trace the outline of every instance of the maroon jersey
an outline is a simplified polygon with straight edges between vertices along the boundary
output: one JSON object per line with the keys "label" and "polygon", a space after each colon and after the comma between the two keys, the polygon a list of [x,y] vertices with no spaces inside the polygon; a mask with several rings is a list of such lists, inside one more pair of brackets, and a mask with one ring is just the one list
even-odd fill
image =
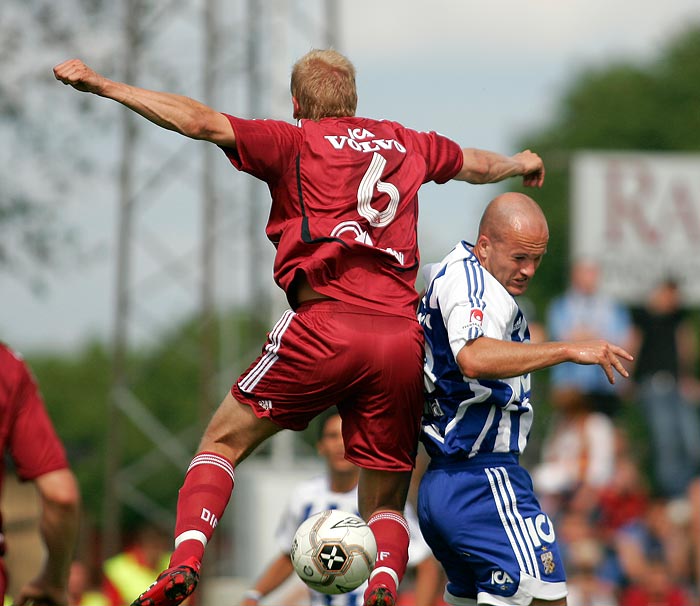
{"label": "maroon jersey", "polygon": [[[25,363],[18,355],[6,346],[0,343],[0,453],[9,452],[15,466],[18,477],[23,480],[32,480],[51,471],[67,468],[68,464],[64,448],[56,433],[46,410],[35,380]],[[0,492],[2,488],[2,478],[4,474],[4,459],[0,457]]]}
{"label": "maroon jersey", "polygon": [[294,280],[302,271],[315,291],[339,300],[388,313],[414,317],[417,301],[415,283],[419,262],[417,241],[418,189],[428,181],[443,183],[454,177],[462,167],[463,157],[460,145],[434,132],[418,132],[394,122],[354,117],[323,119],[319,121],[301,120],[298,126],[276,120],[248,120],[228,116],[236,137],[236,149],[223,149],[234,166],[266,182],[271,192],[272,203],[266,234],[277,249],[274,267],[274,279],[286,293]]}

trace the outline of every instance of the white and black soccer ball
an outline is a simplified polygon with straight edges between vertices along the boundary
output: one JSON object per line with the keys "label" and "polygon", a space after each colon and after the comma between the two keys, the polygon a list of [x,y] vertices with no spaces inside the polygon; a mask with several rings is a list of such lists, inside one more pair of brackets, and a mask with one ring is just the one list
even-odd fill
{"label": "white and black soccer ball", "polygon": [[294,568],[300,578],[312,589],[327,594],[338,594],[350,592],[367,580],[374,566],[377,550],[375,538],[369,526],[357,515],[342,510],[326,510],[313,515],[302,523],[295,534],[290,553]]}

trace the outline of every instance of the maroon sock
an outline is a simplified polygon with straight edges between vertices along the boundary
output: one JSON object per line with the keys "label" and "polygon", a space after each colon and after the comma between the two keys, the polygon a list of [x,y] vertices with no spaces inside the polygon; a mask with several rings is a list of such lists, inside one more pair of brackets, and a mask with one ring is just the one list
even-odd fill
{"label": "maroon sock", "polygon": [[388,587],[396,597],[399,583],[403,577],[406,569],[408,558],[408,548],[410,536],[408,525],[404,517],[397,513],[389,511],[379,511],[371,516],[368,523],[374,534],[377,545],[377,560],[369,579],[369,584],[365,596],[369,595],[376,587],[382,585]]}
{"label": "maroon sock", "polygon": [[194,457],[189,467],[178,495],[177,512],[175,530],[175,549],[170,560],[170,567],[180,565],[189,557],[194,557],[201,561],[207,543],[210,539],[228,503],[234,484],[234,473],[232,464],[225,458],[213,452],[201,452]]}

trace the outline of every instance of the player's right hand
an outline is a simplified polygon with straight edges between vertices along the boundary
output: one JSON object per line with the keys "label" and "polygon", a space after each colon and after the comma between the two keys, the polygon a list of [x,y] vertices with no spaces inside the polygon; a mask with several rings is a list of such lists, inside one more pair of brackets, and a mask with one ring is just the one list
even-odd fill
{"label": "player's right hand", "polygon": [[63,62],[52,69],[56,79],[80,91],[100,94],[106,79],[102,76],[90,68],[79,59],[73,59]]}

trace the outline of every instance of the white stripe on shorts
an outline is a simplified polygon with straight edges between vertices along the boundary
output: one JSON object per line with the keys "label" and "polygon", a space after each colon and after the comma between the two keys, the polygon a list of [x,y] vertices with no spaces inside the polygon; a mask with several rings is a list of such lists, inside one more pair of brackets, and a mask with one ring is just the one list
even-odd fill
{"label": "white stripe on shorts", "polygon": [[517,502],[517,497],[509,477],[505,468],[498,468],[503,475],[505,480],[504,485],[510,496],[510,502],[512,505],[513,514],[517,520],[520,531],[527,545],[527,549],[525,553],[530,556],[534,570],[534,577],[540,580],[541,576],[537,561],[538,560],[533,542],[525,521],[518,509]]}
{"label": "white stripe on shorts", "polygon": [[524,520],[517,507],[517,498],[505,468],[500,467],[485,469],[502,525],[510,542],[519,566],[521,570],[536,578],[540,579],[540,573],[533,544],[526,528]]}
{"label": "white stripe on shorts", "polygon": [[241,378],[238,383],[238,387],[245,392],[251,392],[269,369],[274,365],[278,358],[277,353],[281,345],[281,338],[296,314],[290,310],[286,310],[270,332],[269,337],[269,343],[265,346],[266,352],[246,376]]}

